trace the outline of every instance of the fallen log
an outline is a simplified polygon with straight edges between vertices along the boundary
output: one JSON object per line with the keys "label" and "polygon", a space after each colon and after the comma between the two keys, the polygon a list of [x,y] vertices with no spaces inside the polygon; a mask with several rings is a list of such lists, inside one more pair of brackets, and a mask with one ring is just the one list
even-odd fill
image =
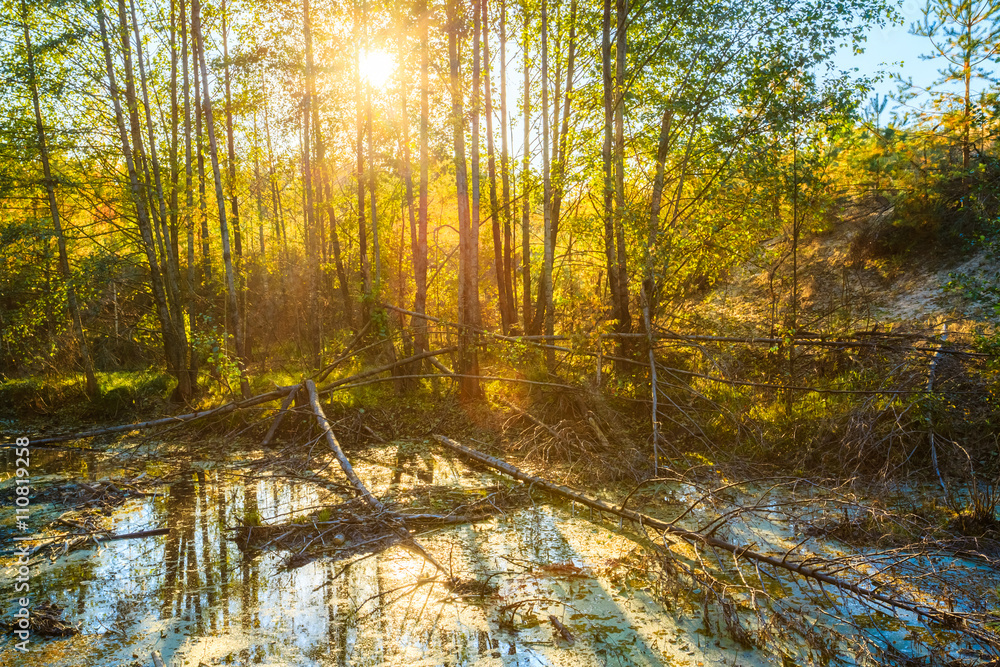
{"label": "fallen log", "polygon": [[291,391],[285,397],[277,414],[273,419],[269,429],[261,443],[261,447],[265,447],[269,445],[294,399],[297,392]]}
{"label": "fallen log", "polygon": [[[238,409],[251,407],[282,398],[299,386],[294,385],[289,387],[279,387],[272,391],[245,399],[224,404],[215,408],[141,422],[107,427],[81,432],[71,433],[34,439],[30,443],[32,447],[55,443],[125,432],[181,423],[212,416],[218,416],[228,414]],[[15,445],[4,445],[11,448]]]}
{"label": "fallen log", "polygon": [[161,528],[159,529],[152,529],[121,534],[109,534],[105,531],[91,531],[80,533],[64,533],[58,535],[36,538],[44,543],[38,546],[43,546],[47,543],[69,538],[94,536],[103,541],[111,541],[142,538],[169,534],[169,528]]}
{"label": "fallen log", "polygon": [[112,535],[105,537],[98,535],[98,539],[105,541],[112,541],[142,538],[169,534],[169,528],[161,528],[159,529],[152,529],[122,534]]}
{"label": "fallen log", "polygon": [[539,489],[594,509],[627,519],[645,528],[651,528],[689,542],[704,545],[731,553],[735,558],[780,568],[891,608],[907,611],[929,620],[964,628],[968,633],[989,644],[997,645],[1000,641],[996,634],[986,628],[972,628],[969,616],[939,607],[895,598],[823,571],[824,567],[833,565],[816,558],[810,558],[808,563],[789,559],[791,550],[780,556],[761,553],[753,550],[751,545],[739,545],[730,543],[710,535],[685,529],[663,520],[635,511],[615,507],[606,502],[570,488],[526,473],[505,461],[465,446],[442,435],[433,435],[437,441],[450,450]]}
{"label": "fallen log", "polygon": [[[326,441],[351,484],[367,504],[376,512],[380,514],[386,513],[386,509],[383,503],[372,494],[356,474],[349,460],[344,453],[337,440],[319,402],[318,391],[312,380],[305,380],[305,386],[308,393],[311,407],[316,417],[318,425],[323,432]],[[409,548],[421,556],[452,582],[453,577],[409,532],[400,522],[394,517],[389,523],[391,527]]]}
{"label": "fallen log", "polygon": [[556,630],[565,641],[571,644],[575,642],[575,637],[567,627],[554,615],[550,614],[548,618]]}
{"label": "fallen log", "polygon": [[444,348],[437,350],[427,351],[416,354],[380,367],[359,373],[352,376],[331,382],[317,389],[319,394],[324,394],[329,393],[343,385],[350,384],[355,382],[393,369],[426,358],[433,358],[433,357],[454,352],[458,350],[457,345],[452,347]]}
{"label": "fallen log", "polygon": [[[82,432],[70,433],[31,440],[30,446],[44,446],[50,443],[55,443],[126,432],[182,423],[208,417],[225,415],[237,410],[256,406],[286,397],[297,390],[301,385],[297,384],[289,386],[280,386],[269,392],[237,401],[233,401],[214,408],[141,422],[100,428]],[[343,385],[378,374],[423,358],[454,352],[458,347],[451,347],[438,350],[424,352],[392,363],[332,382],[318,389],[319,394],[328,393]],[[0,444],[0,448],[14,448],[16,444]]]}

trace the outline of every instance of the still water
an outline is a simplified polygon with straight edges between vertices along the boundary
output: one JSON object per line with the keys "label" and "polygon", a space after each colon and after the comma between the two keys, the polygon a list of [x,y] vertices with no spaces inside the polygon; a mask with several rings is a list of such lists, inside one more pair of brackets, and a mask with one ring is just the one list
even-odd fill
{"label": "still water", "polygon": [[[747,632],[739,644],[725,628],[718,601],[686,577],[665,588],[662,573],[647,555],[650,543],[615,522],[552,503],[539,495],[480,522],[432,529],[418,538],[458,578],[486,583],[482,591],[447,590],[423,560],[397,545],[379,553],[341,558],[329,554],[290,568],[288,551],[242,549],[231,530],[245,524],[281,524],[307,517],[345,500],[331,483],[340,480],[339,469],[319,459],[291,473],[273,465],[258,465],[268,455],[253,451],[224,462],[61,453],[40,455],[33,473],[36,487],[57,486],[73,479],[163,479],[103,516],[104,524],[117,534],[168,527],[167,535],[95,544],[51,558],[41,551],[31,572],[31,603],[57,603],[81,632],[73,637],[31,637],[28,653],[17,652],[9,635],[0,640],[0,664],[21,667],[152,665],[151,652],[159,650],[167,666],[236,665],[731,665],[848,664],[857,662],[860,639],[921,659],[929,653],[920,641],[937,641],[914,618],[879,612],[792,580],[759,579],[780,613],[763,618],[748,605],[734,608]],[[361,478],[383,499],[422,497],[418,511],[446,512],[448,494],[475,497],[495,487],[499,479],[425,446],[416,457],[409,443],[388,445],[352,455]],[[758,517],[728,524],[726,537],[779,552],[800,541],[793,522]],[[7,619],[13,609],[11,539],[16,533],[12,511],[3,510],[0,596]],[[694,489],[677,484],[652,488],[643,501],[676,513],[697,495]],[[32,530],[61,533],[65,527],[44,528],[64,512],[41,496],[32,503]],[[724,511],[707,503],[685,517],[693,526]],[[947,649],[953,657],[974,656],[981,648],[956,639]],[[814,539],[812,548],[828,556],[844,554],[844,545]],[[970,562],[960,567],[992,580],[994,571]],[[715,553],[722,581],[740,582]],[[555,630],[550,614],[573,635],[570,642]],[[424,488],[436,493],[413,495]],[[0,489],[9,493],[10,479]]]}

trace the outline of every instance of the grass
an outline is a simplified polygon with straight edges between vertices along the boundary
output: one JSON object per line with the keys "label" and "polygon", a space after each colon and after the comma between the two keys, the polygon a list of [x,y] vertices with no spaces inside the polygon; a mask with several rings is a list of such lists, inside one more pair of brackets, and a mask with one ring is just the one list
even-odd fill
{"label": "grass", "polygon": [[98,420],[128,418],[154,410],[167,400],[173,381],[169,375],[157,368],[138,371],[97,372],[97,377],[102,395],[93,400],[86,398],[84,377],[78,374],[59,376],[38,376],[21,379],[10,379],[0,383],[0,417],[13,418],[54,417],[77,420]]}

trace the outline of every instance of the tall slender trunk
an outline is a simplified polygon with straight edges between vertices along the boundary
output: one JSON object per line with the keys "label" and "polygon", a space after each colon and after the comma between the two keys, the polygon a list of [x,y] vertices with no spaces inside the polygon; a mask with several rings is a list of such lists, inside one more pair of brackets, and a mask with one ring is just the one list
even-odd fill
{"label": "tall slender trunk", "polygon": [[[322,155],[322,140],[319,135],[319,119],[315,80],[316,75],[313,48],[311,13],[309,0],[303,0],[303,33],[306,65],[305,78],[306,90],[303,110],[304,140],[302,149],[303,155],[306,208],[305,213],[306,247],[308,262],[309,321],[315,368],[322,367],[322,332],[323,314],[319,306],[319,284],[320,266],[324,252],[320,221],[316,203],[322,196]],[[315,169],[311,155],[314,143],[318,151]]]}
{"label": "tall slender trunk", "polygon": [[522,38],[524,93],[523,105],[524,109],[522,173],[522,206],[521,229],[522,255],[522,319],[526,334],[530,325],[532,316],[531,299],[531,281],[530,212],[529,192],[530,188],[530,121],[531,117],[530,90],[530,61],[528,55],[528,49],[532,39],[529,33],[530,19],[527,2],[522,7],[524,19]]}
{"label": "tall slender trunk", "polygon": [[[970,60],[967,56],[963,64],[964,93],[963,144],[963,170],[967,173],[970,167],[971,159],[970,134],[971,120],[971,65]],[[973,39],[970,28],[968,38],[968,43],[971,43]]]}
{"label": "tall slender trunk", "polygon": [[259,132],[257,118],[257,110],[255,106],[253,113],[253,132],[254,142],[253,149],[254,171],[254,190],[257,207],[257,217],[259,237],[259,251],[262,258],[265,254],[264,228],[265,208],[264,210],[260,170],[260,152]]}
{"label": "tall slender trunk", "polygon": [[179,158],[179,129],[180,111],[178,93],[178,62],[177,37],[178,23],[177,0],[171,0],[170,13],[170,57],[171,61],[170,78],[171,108],[170,174],[170,234],[171,256],[174,261],[173,267],[176,274],[180,273],[179,258],[179,173],[180,169]]}
{"label": "tall slender trunk", "polygon": [[[539,300],[543,302],[536,308],[536,316],[539,309],[545,313],[546,335],[552,335],[549,329],[553,319],[553,283],[554,249],[551,231],[552,218],[550,144],[548,73],[548,23],[547,0],[541,0],[541,48],[542,132],[543,222],[543,233],[544,253]],[[551,346],[546,348],[545,356],[547,366],[551,371],[554,367],[554,351]],[[537,319],[533,328],[537,331],[540,324]]]}
{"label": "tall slender trunk", "polygon": [[[137,221],[150,272],[150,282],[156,311],[163,335],[165,352],[168,364],[176,372],[177,359],[173,328],[168,311],[165,290],[161,279],[153,233],[142,185],[139,180],[133,151],[119,98],[120,93],[115,74],[115,69],[109,39],[103,3],[98,7],[98,17],[110,93],[114,106],[116,123],[129,177],[130,190],[136,209]],[[121,36],[127,39],[128,32],[125,20],[123,3],[119,2],[120,22],[124,28]],[[134,89],[127,91],[127,100],[131,106],[135,104]],[[125,52],[125,72],[131,71],[131,57]]]}
{"label": "tall slender trunk", "polygon": [[201,90],[203,86],[199,67],[200,57],[197,42],[191,37],[191,45],[194,68],[193,76],[194,82],[194,94],[196,129],[197,162],[199,186],[199,211],[202,258],[202,279],[205,284],[211,283],[212,276],[207,207],[206,178],[205,170],[203,126],[204,107],[201,103]]}
{"label": "tall slender trunk", "polygon": [[509,316],[508,295],[504,278],[503,261],[503,241],[499,216],[500,212],[497,189],[497,181],[495,147],[493,130],[492,81],[490,62],[488,0],[482,0],[482,42],[485,86],[484,91],[484,109],[486,124],[491,227],[493,240],[494,266],[502,331],[506,334],[509,330]]}
{"label": "tall slender trunk", "polygon": [[652,402],[651,415],[651,424],[653,441],[654,475],[658,469],[659,461],[658,449],[660,436],[658,408],[658,388],[653,329],[653,318],[656,306],[656,288],[654,272],[654,249],[659,246],[661,201],[665,177],[665,163],[670,141],[673,114],[669,106],[665,111],[662,119],[657,151],[655,171],[645,251],[641,298],[643,321],[646,337],[647,354],[650,371],[651,397]]}
{"label": "tall slender trunk", "polygon": [[517,309],[515,303],[512,274],[513,261],[512,254],[512,215],[510,195],[510,171],[508,137],[509,127],[506,80],[507,74],[506,48],[507,44],[506,24],[507,20],[506,7],[506,0],[500,0],[500,66],[501,150],[502,207],[503,229],[503,276],[504,288],[507,298],[507,317],[508,327],[515,325],[517,321]]}
{"label": "tall slender trunk", "polygon": [[[623,333],[631,331],[631,319],[628,302],[629,298],[626,246],[624,235],[626,208],[624,189],[624,102],[627,45],[627,32],[629,0],[616,0],[617,31],[615,36],[616,50],[616,61],[614,121],[615,225],[619,298],[619,331]],[[624,357],[625,340],[621,339],[622,352]]]}
{"label": "tall slender trunk", "polygon": [[272,201],[275,229],[275,238],[282,242],[284,251],[287,259],[287,236],[285,230],[281,201],[274,161],[272,144],[270,132],[267,97],[265,93],[263,103],[265,134],[268,151],[268,160],[269,178],[272,196]]}
{"label": "tall slender trunk", "polygon": [[[418,226],[414,257],[414,278],[415,284],[414,311],[421,314],[426,313],[427,281],[427,236],[428,214],[429,164],[429,71],[430,67],[429,26],[430,18],[426,0],[422,0],[420,16],[421,24],[421,102],[420,125],[420,169],[419,214]],[[426,321],[420,321],[415,324],[417,330],[415,341],[419,351],[429,350]]]}
{"label": "tall slender trunk", "polygon": [[570,14],[570,26],[564,103],[560,127],[554,144],[555,156],[553,163],[552,228],[553,246],[558,236],[562,200],[565,190],[564,182],[568,139],[575,77],[576,34],[577,0],[572,0]]}
{"label": "tall slender trunk", "polygon": [[[470,241],[473,242],[469,264],[470,271],[475,273],[474,281],[478,284],[479,229],[481,222],[481,184],[480,145],[481,97],[481,55],[480,44],[481,38],[482,6],[479,0],[473,0],[473,42],[471,112],[471,195]],[[478,326],[479,322],[478,312],[471,312],[469,322],[474,326]]]}
{"label": "tall slender trunk", "polygon": [[[186,0],[180,0],[180,24],[182,47],[181,52],[184,105],[185,169],[185,206],[183,219],[186,232],[187,259],[186,290],[189,329],[194,335],[196,325],[195,308],[195,290],[196,286],[195,269],[195,255],[194,222],[192,215],[193,203],[193,160],[191,122],[191,110],[188,35]],[[197,384],[197,372],[198,364],[197,355],[193,347],[190,350],[188,370],[193,383]]]}
{"label": "tall slender trunk", "polygon": [[[415,208],[410,141],[408,99],[407,78],[405,60],[405,51],[406,39],[404,34],[400,33],[398,37],[398,63],[400,94],[400,113],[402,129],[402,172],[405,194],[405,206],[410,232],[410,244],[411,256],[414,267],[414,274],[416,277],[419,251],[417,225],[417,216]],[[423,326],[426,322],[420,321],[416,326]],[[404,254],[402,245],[400,251],[400,258]],[[400,274],[400,286],[403,278]]]}
{"label": "tall slender trunk", "polygon": [[323,196],[328,215],[328,220],[330,228],[330,235],[335,266],[344,309],[345,318],[349,327],[354,328],[353,311],[353,304],[350,296],[349,285],[342,256],[342,251],[339,239],[335,209],[332,203],[332,187],[328,179],[324,179]]}
{"label": "tall slender trunk", "polygon": [[[353,327],[353,310],[346,273],[342,259],[335,212],[332,203],[332,188],[330,183],[329,166],[326,161],[325,144],[320,122],[318,96],[316,88],[311,26],[311,18],[307,17],[309,21],[308,36],[306,43],[307,65],[307,83],[316,149],[316,173],[318,210],[326,210],[336,272],[342,298],[345,318],[349,326]],[[320,230],[322,252],[324,263],[327,258],[324,227],[321,214],[316,212],[316,225]],[[317,293],[316,311],[319,310]],[[305,0],[307,11],[309,0]]]}
{"label": "tall slender trunk", "polygon": [[[651,256],[650,251],[656,239],[658,232],[663,190],[665,178],[665,162],[669,145],[673,114],[672,108],[667,107],[662,118],[656,158],[654,180],[651,201],[646,254]],[[649,273],[651,267],[647,267],[646,272]]]}
{"label": "tall slender trunk", "polygon": [[[166,267],[165,276],[168,310],[174,330],[173,334],[177,347],[174,353],[177,358],[178,368],[178,378],[177,395],[184,401],[194,392],[194,379],[190,376],[188,360],[189,350],[184,321],[179,272],[179,261],[175,254],[176,242],[176,222],[171,230],[167,230],[168,216],[166,208],[166,199],[164,195],[148,90],[141,36],[138,25],[134,0],[130,0],[131,21],[136,41],[136,51],[149,145],[150,157],[154,178],[166,253],[163,258]],[[176,202],[176,187],[173,197]],[[174,123],[176,129],[176,113]]]}
{"label": "tall slender trunk", "polygon": [[[368,253],[367,232],[367,222],[365,208],[365,164],[364,141],[365,130],[364,119],[364,107],[361,82],[360,65],[360,45],[356,45],[354,75],[356,115],[356,146],[357,215],[360,262],[363,285],[362,312],[362,329],[370,322],[370,304],[372,292],[372,284]],[[357,35],[361,27],[356,15],[354,31]]]}
{"label": "tall slender trunk", "polygon": [[614,101],[615,97],[611,69],[611,0],[603,0],[603,7],[601,57],[602,67],[604,114],[604,138],[602,150],[602,160],[604,180],[603,197],[603,214],[605,227],[604,234],[607,272],[613,317],[620,329],[621,300],[618,280],[616,244],[613,201],[614,191],[614,167],[612,158]]}
{"label": "tall slender trunk", "polygon": [[377,177],[374,164],[375,160],[375,155],[371,93],[371,83],[366,83],[365,107],[368,161],[368,185],[370,201],[372,242],[373,278],[377,290],[381,285],[381,252],[377,213]]}
{"label": "tall slender trunk", "polygon": [[[242,332],[240,311],[235,274],[232,261],[229,230],[226,214],[223,188],[213,116],[210,100],[206,85],[203,89],[203,105],[209,144],[209,152],[212,163],[219,217],[229,308],[232,318],[241,388],[244,397],[249,397],[250,393],[249,383],[245,366],[246,354]],[[192,35],[198,46],[199,64],[203,82],[208,82],[208,72],[201,30],[201,9],[200,0],[192,0]]]}
{"label": "tall slender trunk", "polygon": [[[144,182],[139,182],[139,195],[143,200],[143,207],[146,212],[146,220],[152,231],[152,241],[147,251],[152,259],[150,266],[152,283],[158,287],[162,302],[155,295],[164,341],[165,354],[169,371],[178,378],[178,390],[185,390],[182,356],[183,352],[178,342],[171,309],[171,293],[160,258],[164,258],[164,262],[169,270],[169,263],[163,241],[166,230],[164,215],[157,218],[156,211],[165,212],[161,186],[157,187],[155,193],[150,190],[153,182],[149,162],[145,157],[129,34],[129,12],[123,0],[118,0],[119,35],[124,63],[125,90],[133,152],[145,176]],[[156,185],[160,184],[158,167],[156,170]],[[160,209],[150,200],[155,196]],[[141,65],[142,51],[140,47],[138,54]],[[155,143],[151,142],[151,150],[155,150]]]}
{"label": "tall slender trunk", "polygon": [[97,398],[101,393],[94,369],[82,323],[82,319],[71,277],[66,240],[63,230],[55,192],[55,181],[52,175],[44,124],[41,111],[28,18],[28,10],[25,0],[21,0],[21,16],[27,61],[28,76],[34,112],[38,145],[43,171],[48,202],[59,253],[59,269],[66,286],[68,306],[76,336],[79,342],[86,383],[86,393],[91,398]]}
{"label": "tall slender trunk", "polygon": [[236,261],[235,269],[237,273],[238,282],[242,283],[241,266],[243,253],[242,244],[242,231],[240,223],[236,185],[236,165],[231,90],[230,65],[228,51],[228,12],[226,0],[222,0],[221,11],[221,25],[223,48],[226,132],[227,138],[228,190],[231,206],[230,221]]}
{"label": "tall slender trunk", "polygon": [[465,142],[464,106],[461,79],[458,33],[460,21],[458,14],[458,0],[449,0],[447,5],[448,15],[448,41],[454,151],[460,244],[459,271],[459,349],[458,353],[460,398],[467,401],[479,399],[482,394],[478,378],[479,371],[475,332],[471,329],[476,326],[476,314],[478,310],[478,288],[473,260],[476,251],[471,228],[474,222],[470,220]]}

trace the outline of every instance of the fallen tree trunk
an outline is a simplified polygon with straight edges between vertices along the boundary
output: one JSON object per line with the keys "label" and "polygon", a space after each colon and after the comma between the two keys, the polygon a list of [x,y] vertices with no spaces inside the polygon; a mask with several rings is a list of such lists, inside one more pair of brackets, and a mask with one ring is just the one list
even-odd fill
{"label": "fallen tree trunk", "polygon": [[[51,443],[63,442],[99,436],[147,429],[155,427],[176,424],[212,416],[219,416],[228,414],[238,409],[251,407],[276,400],[285,396],[290,392],[296,389],[299,385],[295,385],[288,387],[281,387],[269,392],[238,401],[234,401],[211,409],[147,421],[101,428],[88,431],[51,436],[32,440],[30,444],[32,447],[41,446]],[[5,445],[11,447],[15,445]]]}
{"label": "fallen tree trunk", "polygon": [[327,384],[317,389],[319,394],[329,393],[342,386],[348,384],[397,368],[425,358],[432,358],[439,355],[452,353],[459,349],[455,346],[419,353],[377,368],[362,372]]}
{"label": "fallen tree trunk", "polygon": [[[306,380],[305,385],[313,412],[328,444],[337,459],[340,466],[355,490],[374,511],[384,515],[387,511],[383,503],[372,494],[356,474],[349,460],[344,453],[337,440],[319,402],[318,391],[312,380]],[[409,548],[421,556],[451,581],[453,577],[408,531],[395,516],[389,522],[393,530],[402,538]]]}
{"label": "fallen tree trunk", "polygon": [[261,447],[265,447],[270,444],[290,406],[296,395],[297,391],[290,391],[285,397],[277,414],[273,419],[269,429],[261,443]]}
{"label": "fallen tree trunk", "polygon": [[[151,428],[187,422],[212,416],[223,416],[236,410],[256,406],[283,398],[296,391],[301,385],[297,384],[289,386],[281,386],[270,392],[228,403],[214,408],[142,422],[93,429],[88,431],[57,435],[32,440],[30,446],[35,447],[50,444]],[[392,363],[332,382],[318,389],[319,394],[329,393],[344,385],[379,374],[424,358],[455,352],[458,347],[451,347],[438,350],[424,352]],[[16,444],[0,444],[0,448],[13,448]]]}
{"label": "fallen tree trunk", "polygon": [[169,528],[159,528],[121,534],[109,534],[105,531],[91,531],[80,533],[65,533],[57,535],[38,538],[41,543],[33,548],[31,552],[32,555],[52,543],[73,538],[88,537],[92,537],[104,542],[142,538],[165,535],[169,533]]}
{"label": "fallen tree trunk", "polygon": [[968,616],[935,606],[898,599],[825,572],[823,568],[834,564],[823,562],[816,566],[817,558],[809,558],[810,564],[788,559],[791,549],[781,557],[752,551],[751,545],[736,545],[710,535],[684,529],[666,521],[638,512],[619,508],[570,488],[526,473],[504,461],[465,446],[442,435],[434,435],[437,441],[450,450],[540,489],[591,508],[627,519],[643,527],[651,528],[692,543],[697,543],[731,553],[735,558],[780,568],[895,609],[907,611],[930,620],[952,625],[965,626],[965,630],[982,641],[996,645],[999,639],[988,629],[970,627]]}

